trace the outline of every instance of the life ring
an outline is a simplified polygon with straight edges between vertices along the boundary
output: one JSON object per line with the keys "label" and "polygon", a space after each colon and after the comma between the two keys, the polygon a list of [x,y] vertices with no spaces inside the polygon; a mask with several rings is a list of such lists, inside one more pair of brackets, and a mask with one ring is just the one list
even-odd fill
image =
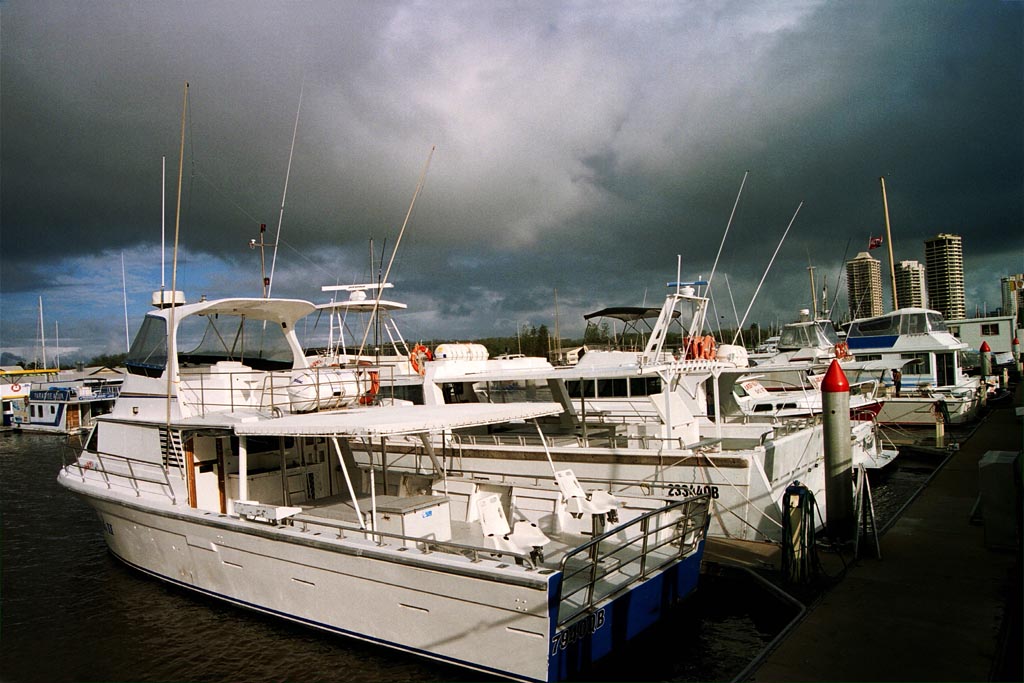
{"label": "life ring", "polygon": [[320,367],[323,363],[324,362],[322,358],[319,357],[310,362],[309,366],[312,368]]}
{"label": "life ring", "polygon": [[431,350],[426,346],[422,344],[417,344],[412,350],[410,354],[410,364],[413,370],[421,376],[425,374],[425,362],[434,359]]}
{"label": "life ring", "polygon": [[11,385],[11,391],[14,392],[20,392],[22,388],[21,385],[16,383]]}
{"label": "life ring", "polygon": [[714,360],[716,353],[716,346],[714,338],[710,335],[706,335],[702,341],[702,358],[708,360]]}
{"label": "life ring", "polygon": [[848,344],[844,342],[838,342],[835,346],[834,352],[837,359],[842,359],[847,357],[849,352]]}
{"label": "life ring", "polygon": [[687,360],[699,359],[702,355],[702,339],[699,337],[687,337],[685,340],[685,349],[684,358]]}
{"label": "life ring", "polygon": [[[360,405],[373,405],[380,388],[379,372],[371,369],[369,372],[370,385],[367,391],[362,394],[358,401]],[[359,364],[369,366],[369,362],[363,361]]]}

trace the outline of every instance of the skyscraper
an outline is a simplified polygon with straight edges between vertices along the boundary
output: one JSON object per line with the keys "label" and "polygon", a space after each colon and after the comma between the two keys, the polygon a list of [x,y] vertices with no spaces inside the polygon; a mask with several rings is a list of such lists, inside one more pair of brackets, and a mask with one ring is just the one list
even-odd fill
{"label": "skyscraper", "polygon": [[1024,326],[1024,273],[1005,276],[1000,279],[1000,287],[1002,299],[1002,315],[1015,315],[1015,323],[1018,328]]}
{"label": "skyscraper", "polygon": [[882,315],[882,303],[881,265],[878,260],[873,258],[866,252],[862,252],[846,263],[847,273],[848,295],[851,319]]}
{"label": "skyscraper", "polygon": [[928,300],[926,292],[926,271],[924,265],[915,260],[904,260],[895,265],[895,277],[897,292],[897,300],[900,308],[912,307],[923,308],[928,308]]}
{"label": "skyscraper", "polygon": [[963,319],[966,315],[963,261],[961,235],[943,233],[925,241],[925,253],[927,294],[931,307],[939,312],[947,319]]}

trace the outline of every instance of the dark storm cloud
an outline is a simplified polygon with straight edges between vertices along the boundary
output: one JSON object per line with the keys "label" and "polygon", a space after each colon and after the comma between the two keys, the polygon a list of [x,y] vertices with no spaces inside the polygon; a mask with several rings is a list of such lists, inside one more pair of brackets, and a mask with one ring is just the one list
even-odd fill
{"label": "dark storm cloud", "polygon": [[811,302],[806,267],[812,263],[833,291],[842,264],[884,226],[878,177],[886,175],[897,259],[923,259],[922,239],[944,230],[963,234],[969,291],[995,305],[999,274],[1022,271],[1022,6],[1018,3],[646,3],[635,5],[428,3],[86,3],[17,1],[2,6],[2,275],[4,345],[31,334],[31,314],[15,330],[9,310],[28,311],[57,263],[74,271],[84,256],[132,252],[140,307],[160,265],[146,252],[159,243],[160,156],[167,156],[168,235],[172,235],[183,82],[191,82],[181,224],[182,244],[196,265],[185,284],[215,296],[236,294],[239,283],[258,282],[258,255],[244,246],[263,221],[276,233],[300,89],[302,102],[275,278],[275,294],[320,299],[319,284],[370,278],[368,240],[391,249],[431,145],[438,145],[393,273],[421,336],[474,336],[507,333],[509,319],[551,324],[557,288],[562,331],[579,332],[582,313],[607,305],[658,301],[681,256],[684,277],[708,276],[744,171],[751,170],[716,276],[716,303],[732,317],[729,289],[741,316],[794,210],[805,202],[753,309],[754,319],[788,318]]}

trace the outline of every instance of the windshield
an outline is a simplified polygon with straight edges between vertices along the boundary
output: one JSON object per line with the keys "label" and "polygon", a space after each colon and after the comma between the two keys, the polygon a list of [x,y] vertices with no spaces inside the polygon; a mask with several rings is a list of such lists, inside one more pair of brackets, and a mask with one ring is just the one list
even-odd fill
{"label": "windshield", "polygon": [[125,361],[125,367],[130,374],[158,377],[162,374],[167,362],[167,341],[166,322],[163,318],[154,316],[146,316],[131,346]]}
{"label": "windshield", "polygon": [[179,361],[183,363],[212,364],[221,361],[237,361],[259,370],[287,369],[293,367],[294,357],[281,324],[257,319],[250,319],[242,316],[214,314],[209,316],[199,315],[185,318],[179,327],[178,336]]}

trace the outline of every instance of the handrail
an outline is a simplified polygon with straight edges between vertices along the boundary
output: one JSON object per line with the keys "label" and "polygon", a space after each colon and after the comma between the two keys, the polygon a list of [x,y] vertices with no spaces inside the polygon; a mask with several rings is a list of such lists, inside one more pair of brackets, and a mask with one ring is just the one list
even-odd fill
{"label": "handrail", "polygon": [[337,529],[339,539],[347,538],[344,532],[349,531],[372,540],[376,536],[378,546],[386,545],[380,539],[385,537],[396,540],[414,542],[425,554],[438,549],[469,557],[472,562],[480,562],[480,554],[493,555],[500,557],[508,556],[529,570],[537,570],[537,566],[528,555],[516,552],[439,540],[371,529],[364,529],[330,519],[301,513],[284,520],[293,524],[302,523],[301,532],[309,531],[309,525],[316,525]]}
{"label": "handrail", "polygon": [[[692,552],[705,537],[710,520],[710,494],[701,494],[668,503],[664,507],[644,513],[635,519],[606,531],[567,553],[559,563],[562,581],[559,591],[559,606],[558,627],[562,626],[580,614],[594,610],[596,604],[623,592],[630,586],[647,579],[651,574]],[[601,552],[601,543],[612,537],[628,536],[636,527],[640,528],[639,535],[624,543],[619,542],[608,552]],[[567,591],[567,582],[582,575],[585,571],[588,575],[586,581],[580,586]],[[635,549],[639,543],[640,549],[636,555],[614,563],[608,561],[624,554],[627,548]],[[609,581],[603,590],[598,590],[602,580],[609,577],[616,572],[625,580],[619,582]],[[639,564],[638,570],[633,577],[622,571],[624,567]],[[569,563],[584,557],[581,567],[570,571],[567,567]],[[658,556],[656,552],[670,546],[676,546],[677,550]],[[582,592],[586,595],[578,606],[571,605],[570,600],[578,597]],[[659,540],[659,536],[666,530],[672,530],[668,538]],[[683,508],[679,517],[669,514]]]}
{"label": "handrail", "polygon": [[[153,484],[166,488],[166,496],[176,505],[177,500],[168,472],[162,464],[131,457],[97,451],[81,451],[96,456],[96,466],[87,466],[82,464],[80,457],[76,457],[72,462],[67,462],[66,456],[68,451],[74,453],[74,449],[69,446],[62,454],[63,469],[69,473],[77,469],[77,475],[83,483],[87,480],[86,472],[95,472],[101,474],[108,489],[118,486],[133,489],[138,497],[142,495],[140,484]],[[135,471],[141,465],[157,470],[162,474],[162,478],[148,477]],[[114,471],[105,460],[109,462],[123,462],[127,469],[127,473]],[[126,483],[120,483],[123,479]]]}

